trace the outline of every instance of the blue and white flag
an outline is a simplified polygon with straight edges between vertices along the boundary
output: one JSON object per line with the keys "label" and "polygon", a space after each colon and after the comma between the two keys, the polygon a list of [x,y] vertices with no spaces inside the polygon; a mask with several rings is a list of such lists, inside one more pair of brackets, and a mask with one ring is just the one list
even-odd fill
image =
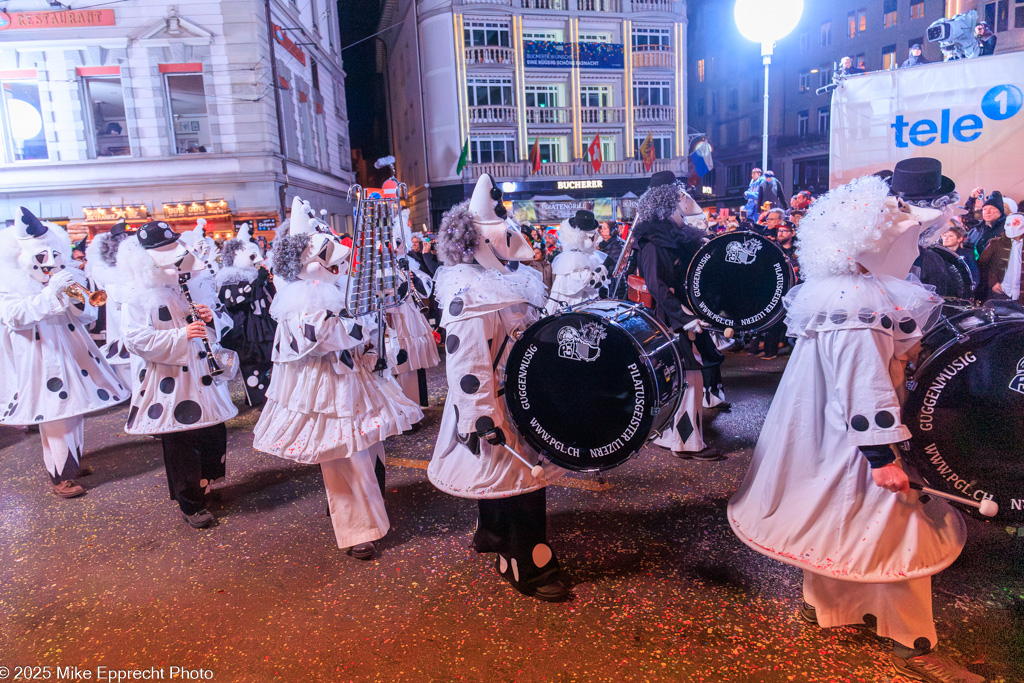
{"label": "blue and white flag", "polygon": [[695,173],[699,176],[703,177],[715,167],[712,158],[712,147],[705,139],[698,143],[689,157]]}

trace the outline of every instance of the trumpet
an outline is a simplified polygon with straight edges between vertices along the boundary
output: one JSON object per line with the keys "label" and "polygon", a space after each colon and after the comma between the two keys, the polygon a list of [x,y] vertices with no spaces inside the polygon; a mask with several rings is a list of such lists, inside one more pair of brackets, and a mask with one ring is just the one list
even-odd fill
{"label": "trumpet", "polygon": [[107,293],[103,290],[90,291],[76,282],[72,282],[71,284],[64,288],[63,292],[68,296],[78,301],[83,304],[87,302],[94,307],[99,307],[105,304],[107,300]]}

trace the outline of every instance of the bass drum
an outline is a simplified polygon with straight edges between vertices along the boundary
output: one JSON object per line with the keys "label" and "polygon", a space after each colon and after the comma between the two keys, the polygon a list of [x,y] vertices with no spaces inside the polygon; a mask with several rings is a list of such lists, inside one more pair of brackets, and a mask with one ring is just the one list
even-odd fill
{"label": "bass drum", "polygon": [[715,330],[751,331],[755,332],[769,328],[785,316],[783,297],[794,286],[795,276],[787,256],[773,241],[753,232],[739,231],[722,235],[709,241],[698,250],[689,266],[686,282],[687,294],[694,314]]}
{"label": "bass drum", "polygon": [[674,336],[642,307],[626,302],[607,300],[584,305],[540,320],[525,331],[512,348],[506,366],[505,399],[513,423],[530,446],[556,465],[575,471],[603,471],[624,463],[644,446],[653,430],[660,430],[674,415],[683,385]]}
{"label": "bass drum", "polygon": [[972,298],[974,287],[970,269],[962,258],[951,250],[941,245],[931,245],[920,250],[920,279],[924,284],[934,286],[938,295],[948,299],[968,300]]}
{"label": "bass drum", "polygon": [[944,492],[976,500],[993,499],[999,506],[998,521],[1024,527],[1024,308],[1008,305],[995,308],[976,308],[942,320],[925,335],[916,370],[907,384],[910,393],[903,409],[903,420],[913,434],[905,457],[928,485]]}

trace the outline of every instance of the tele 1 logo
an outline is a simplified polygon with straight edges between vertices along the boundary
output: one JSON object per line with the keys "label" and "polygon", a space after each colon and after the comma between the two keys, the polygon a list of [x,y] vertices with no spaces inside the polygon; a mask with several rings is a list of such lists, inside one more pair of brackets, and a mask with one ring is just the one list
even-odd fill
{"label": "tele 1 logo", "polygon": [[[897,116],[895,122],[890,126],[895,132],[895,145],[900,148],[905,148],[912,144],[916,146],[929,146],[938,140],[941,144],[948,144],[952,138],[959,142],[971,142],[980,137],[984,125],[982,117],[975,114],[966,114],[952,121],[951,109],[941,109],[939,120],[925,118],[911,123],[902,115]],[[1011,118],[1019,112],[1024,104],[1024,96],[1018,87],[1008,84],[992,87],[983,97],[981,103],[981,112],[987,118],[994,121],[1001,121]]]}

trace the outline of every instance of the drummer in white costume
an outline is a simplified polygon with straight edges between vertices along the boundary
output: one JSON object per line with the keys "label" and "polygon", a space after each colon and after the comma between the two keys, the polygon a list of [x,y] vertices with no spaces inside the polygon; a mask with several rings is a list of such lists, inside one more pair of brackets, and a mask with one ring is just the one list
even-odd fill
{"label": "drummer in white costume", "polygon": [[382,377],[373,371],[379,356],[366,347],[377,334],[371,318],[350,319],[345,312],[343,289],[338,287],[350,249],[318,221],[307,203],[294,199],[287,235],[275,241],[274,276],[283,282],[271,306],[271,314],[278,323],[273,353],[274,368],[265,406],[255,428],[254,448],[284,459],[321,466],[333,526],[339,548],[348,548],[351,556],[368,561],[376,554],[375,543],[391,528],[384,502],[384,440],[407,430],[423,417],[420,408],[406,398],[388,371]]}
{"label": "drummer in white costume", "polygon": [[563,250],[552,262],[553,283],[546,310],[549,315],[556,313],[559,309],[599,298],[607,293],[609,270],[615,264],[608,264],[606,255],[596,249],[601,240],[597,232],[598,224],[592,212],[587,210],[578,210],[574,216],[562,222],[558,230],[559,239]]}
{"label": "drummer in white costume", "polygon": [[97,287],[105,291],[107,295],[105,317],[105,342],[100,349],[103,356],[115,371],[124,387],[132,387],[131,357],[123,343],[121,331],[121,320],[122,303],[133,283],[116,264],[118,248],[123,241],[134,234],[127,231],[126,222],[122,219],[113,225],[109,232],[97,235],[86,249],[87,264],[85,270],[86,274]]}
{"label": "drummer in white costume", "polygon": [[547,293],[537,270],[519,266],[519,261],[533,259],[533,249],[516,224],[506,218],[501,191],[486,174],[479,179],[471,199],[456,206],[444,215],[439,233],[438,253],[444,267],[438,271],[437,294],[442,310],[442,325],[446,330],[446,370],[449,389],[435,450],[426,474],[438,489],[455,496],[478,500],[479,518],[472,545],[477,552],[497,552],[495,566],[500,576],[522,593],[547,601],[563,600],[569,593],[559,579],[559,564],[546,540],[546,485],[565,471],[545,462],[541,478],[534,478],[530,468],[502,447],[504,443],[535,464],[540,456],[523,441],[513,425],[503,399],[505,365],[516,334],[538,320]]}
{"label": "drummer in white costume", "polygon": [[12,228],[0,231],[0,413],[0,425],[39,425],[44,463],[51,477],[54,494],[67,499],[86,492],[75,480],[89,471],[79,465],[84,445],[84,415],[120,403],[128,394],[86,330],[86,325],[96,319],[96,309],[69,296],[66,290],[73,283],[84,285],[85,277],[81,270],[69,266],[72,243],[64,230],[53,223],[44,223],[22,206]]}
{"label": "drummer in white costume", "polygon": [[[226,471],[226,421],[238,414],[226,384],[227,374],[213,376],[203,338],[207,338],[215,354],[220,351],[213,328],[227,324],[214,318],[215,293],[192,290],[193,275],[204,270],[203,263],[190,254],[169,225],[161,221],[149,221],[119,247],[117,264],[131,279],[133,285],[122,305],[122,334],[125,348],[133,355],[133,393],[125,428],[127,434],[161,436],[170,497],[177,502],[185,521],[194,528],[205,528],[215,520],[205,506],[205,496],[212,482],[224,478]],[[180,284],[183,279],[189,288],[200,319],[188,322],[191,311]]]}
{"label": "drummer in white costume", "polygon": [[430,276],[423,272],[416,261],[407,256],[412,237],[409,222],[409,211],[405,209],[401,212],[402,236],[395,236],[398,255],[408,263],[409,282],[400,284],[400,295],[408,288],[407,295],[403,303],[387,311],[388,327],[387,346],[389,366],[406,396],[425,408],[428,404],[426,370],[439,364],[440,360],[432,328],[421,310],[420,300],[429,298],[434,285]]}
{"label": "drummer in white costume", "polygon": [[965,525],[959,514],[937,497],[925,502],[909,490],[908,479],[892,445],[911,437],[902,422],[897,387],[903,383],[905,363],[942,300],[923,287],[905,279],[917,254],[918,235],[937,211],[912,207],[891,196],[883,179],[870,176],[838,188],[817,200],[801,223],[800,264],[805,281],[787,295],[789,334],[798,340],[766,420],[745,479],[728,506],[728,519],[739,538],[758,552],[803,569],[804,619],[824,627],[863,623],[867,614],[877,619],[877,635],[894,640],[893,663],[898,671],[921,681],[983,681],[933,649],[938,641],[933,620],[930,577],[954,562],[964,545]]}

